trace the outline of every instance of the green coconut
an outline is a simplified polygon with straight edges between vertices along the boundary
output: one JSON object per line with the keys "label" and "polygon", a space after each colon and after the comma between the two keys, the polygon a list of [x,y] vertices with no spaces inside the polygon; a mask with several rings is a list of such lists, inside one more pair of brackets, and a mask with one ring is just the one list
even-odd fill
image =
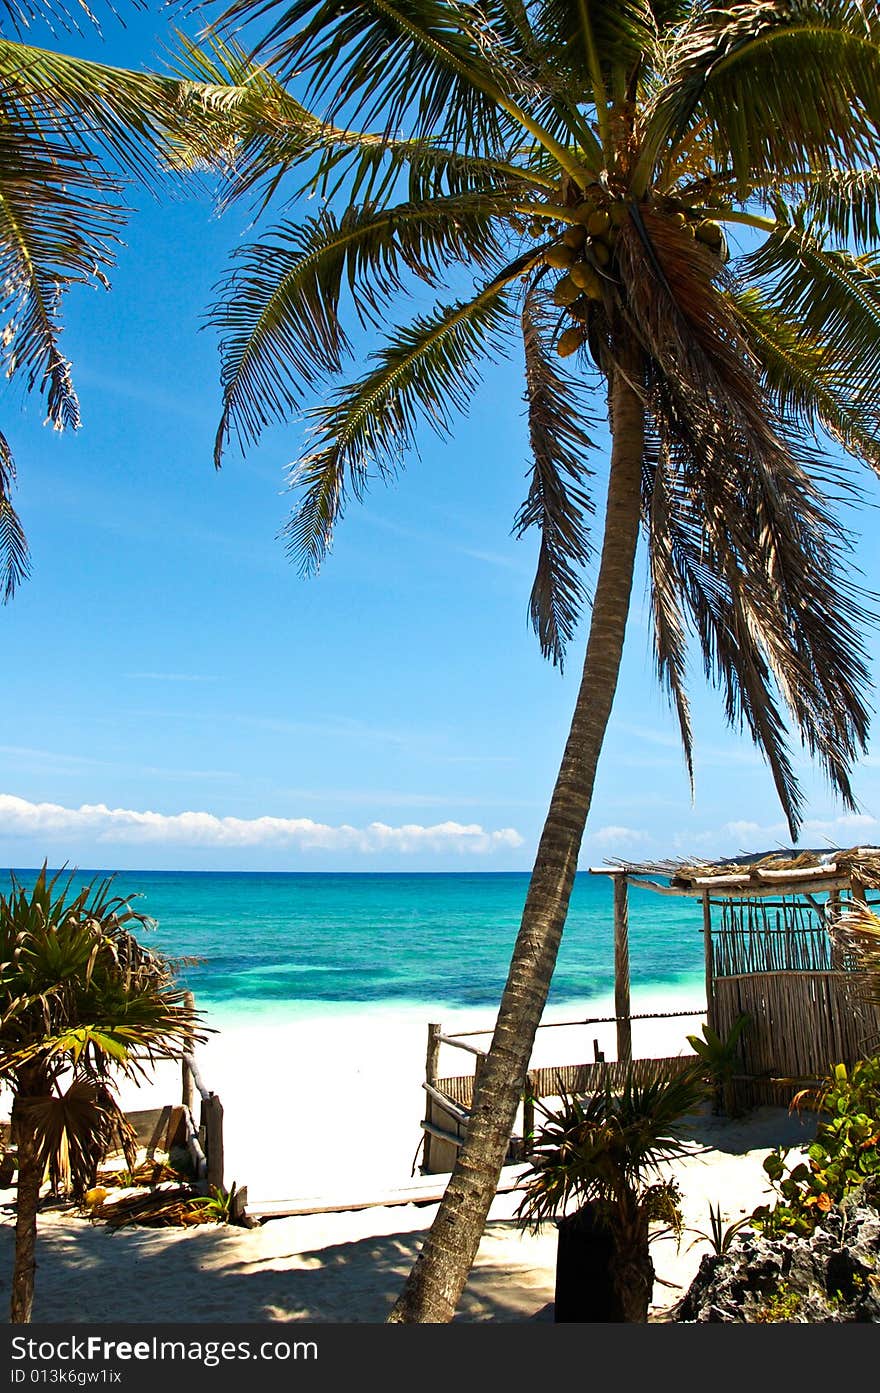
{"label": "green coconut", "polygon": [[569,278],[579,290],[586,292],[590,298],[601,298],[602,291],[600,278],[592,267],[583,261],[570,268]]}
{"label": "green coconut", "polygon": [[684,212],[679,210],[671,212],[670,216],[670,220],[675,226],[684,227],[687,225],[687,218]]}
{"label": "green coconut", "polygon": [[714,250],[718,249],[721,245],[723,235],[721,226],[717,222],[706,219],[697,224],[695,231],[696,238]]}
{"label": "green coconut", "polygon": [[573,249],[563,244],[557,244],[545,250],[543,259],[547,265],[559,269],[565,269],[572,265],[575,260],[575,253]]}
{"label": "green coconut", "polygon": [[567,228],[563,235],[563,243],[567,246],[575,250],[579,250],[583,247],[586,237],[586,230],[583,225],[576,224]]}
{"label": "green coconut", "polygon": [[585,296],[581,296],[568,307],[568,311],[571,316],[579,321],[583,322],[588,320],[590,316],[590,303],[589,298]]}
{"label": "green coconut", "polygon": [[601,209],[597,209],[588,219],[586,225],[587,231],[591,237],[595,237],[600,236],[606,232],[611,225],[611,220],[608,211]]}
{"label": "green coconut", "polygon": [[625,203],[619,202],[611,205],[609,212],[610,223],[613,228],[618,229],[624,226],[628,220],[629,214]]}
{"label": "green coconut", "polygon": [[574,211],[574,215],[579,223],[586,225],[590,218],[596,211],[595,204],[589,201],[583,201]]}
{"label": "green coconut", "polygon": [[567,306],[577,299],[580,293],[580,287],[575,283],[570,275],[565,275],[554,287],[552,298],[555,305],[560,306]]}
{"label": "green coconut", "polygon": [[563,331],[556,344],[556,351],[560,357],[568,357],[575,353],[582,344],[584,335],[581,328],[575,327]]}
{"label": "green coconut", "polygon": [[610,262],[611,254],[609,247],[601,240],[595,238],[591,240],[589,245],[591,254],[598,266],[604,267]]}

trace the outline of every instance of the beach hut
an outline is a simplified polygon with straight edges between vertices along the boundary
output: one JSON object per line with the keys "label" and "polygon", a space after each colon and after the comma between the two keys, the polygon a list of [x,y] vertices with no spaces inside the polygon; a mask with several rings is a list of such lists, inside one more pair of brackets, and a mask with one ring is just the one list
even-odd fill
{"label": "beach hut", "polygon": [[617,1013],[625,1036],[628,1023],[628,890],[632,885],[664,895],[693,898],[702,914],[708,1023],[724,1038],[743,1012],[750,1018],[741,1042],[742,1074],[738,1081],[738,1101],[743,1105],[790,1102],[793,1084],[806,1084],[823,1077],[834,1062],[849,1064],[880,1047],[880,1013],[864,992],[864,976],[856,960],[836,943],[828,931],[847,906],[856,902],[880,907],[880,847],[857,847],[846,850],[772,851],[715,862],[669,861],[638,864],[621,861],[591,869],[593,874],[611,876],[614,884]]}
{"label": "beach hut", "polygon": [[[613,888],[616,1061],[598,1054],[590,1063],[531,1069],[524,1081],[520,1135],[512,1137],[508,1161],[522,1158],[533,1124],[533,1100],[554,1094],[561,1080],[567,1088],[586,1093],[607,1080],[614,1084],[631,1066],[640,1081],[689,1065],[695,1056],[686,1052],[673,1058],[633,1059],[629,940],[629,889],[634,887],[694,901],[695,929],[703,933],[707,1022],[723,1039],[743,1013],[750,1019],[740,1039],[741,1071],[734,1080],[736,1103],[745,1108],[764,1103],[788,1105],[796,1088],[821,1080],[834,1063],[849,1064],[880,1048],[880,1009],[866,997],[864,975],[855,959],[837,945],[828,930],[849,904],[859,901],[880,910],[880,847],[858,847],[847,850],[773,851],[719,861],[670,860],[648,863],[612,861],[589,872],[610,878]],[[422,1171],[449,1171],[465,1135],[484,1050],[476,1041],[481,1031],[445,1035],[439,1023],[428,1026]],[[441,1044],[472,1053],[474,1072],[441,1078],[438,1063]],[[578,1025],[606,1024],[609,1018],[592,1018]],[[694,1016],[691,1010],[659,1014]]]}

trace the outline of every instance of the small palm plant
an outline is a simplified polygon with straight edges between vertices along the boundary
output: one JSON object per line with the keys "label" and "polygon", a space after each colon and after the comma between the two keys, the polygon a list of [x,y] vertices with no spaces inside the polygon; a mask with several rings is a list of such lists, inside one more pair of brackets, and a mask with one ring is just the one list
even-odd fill
{"label": "small palm plant", "polygon": [[541,1108],[545,1118],[536,1135],[525,1193],[517,1212],[520,1221],[534,1229],[549,1219],[556,1219],[559,1230],[556,1296],[556,1320],[645,1322],[653,1292],[654,1270],[649,1251],[651,1221],[659,1218],[680,1229],[676,1185],[660,1174],[662,1163],[683,1154],[685,1145],[672,1131],[673,1123],[700,1103],[705,1089],[696,1073],[667,1074],[647,1083],[636,1082],[631,1068],[618,1092],[610,1084],[586,1099],[560,1088],[560,1105],[554,1109]]}
{"label": "small palm plant", "polygon": [[739,1052],[739,1041],[750,1020],[748,1013],[742,1013],[733,1023],[727,1035],[724,1039],[706,1022],[702,1027],[702,1038],[694,1034],[687,1035],[687,1040],[700,1060],[703,1073],[711,1085],[713,1093],[713,1113],[717,1115],[723,1112],[730,1116],[736,1116],[738,1108],[733,1080],[737,1070],[742,1068]]}
{"label": "small palm plant", "polygon": [[138,1079],[151,1062],[180,1055],[184,1041],[195,1036],[195,1015],[175,981],[170,962],[138,943],[131,929],[149,927],[151,920],[131,908],[131,899],[112,895],[112,878],[93,882],[73,894],[72,880],[48,875],[45,864],[29,892],[14,876],[9,896],[0,895],[0,1079],[13,1093],[12,1121],[18,1149],[17,1209],[11,1322],[29,1322],[33,1304],[37,1218],[42,1181],[47,1174],[54,1188],[66,1188],[80,1200],[95,1183],[98,1163],[112,1143],[122,1144],[131,1165],[133,1137],[113,1092],[119,1075]]}

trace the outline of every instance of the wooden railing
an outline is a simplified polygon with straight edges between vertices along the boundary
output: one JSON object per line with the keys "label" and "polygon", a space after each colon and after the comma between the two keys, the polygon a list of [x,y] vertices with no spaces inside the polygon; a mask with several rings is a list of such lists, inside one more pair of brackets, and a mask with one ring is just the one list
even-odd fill
{"label": "wooden railing", "polygon": [[[451,1170],[464,1139],[487,1050],[470,1043],[472,1038],[490,1036],[491,1030],[477,1030],[445,1035],[439,1023],[430,1023],[428,1029],[424,1090],[426,1098],[425,1116],[421,1123],[424,1136],[422,1170],[425,1174]],[[682,1071],[693,1064],[694,1056],[633,1060],[627,1058],[607,1062],[597,1040],[593,1040],[594,1059],[590,1063],[538,1068],[527,1071],[522,1088],[522,1136],[512,1135],[507,1157],[508,1163],[522,1160],[528,1153],[530,1139],[534,1133],[536,1100],[557,1095],[560,1087],[586,1094],[610,1082],[612,1087],[621,1082],[630,1068],[638,1082],[647,1082],[661,1072]],[[474,1073],[455,1076],[439,1076],[439,1058],[442,1044],[475,1055]],[[706,1014],[706,1008],[628,1015],[627,1021],[686,1017],[701,1020]],[[615,1016],[542,1023],[540,1029],[620,1023],[620,1018]]]}

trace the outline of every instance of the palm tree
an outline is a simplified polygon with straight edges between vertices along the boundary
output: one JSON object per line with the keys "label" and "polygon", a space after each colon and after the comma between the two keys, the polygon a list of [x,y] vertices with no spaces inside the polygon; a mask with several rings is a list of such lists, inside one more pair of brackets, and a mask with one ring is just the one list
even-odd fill
{"label": "palm tree", "polygon": [[661,1164],[683,1154],[687,1148],[674,1132],[674,1123],[701,1103],[706,1089],[696,1072],[662,1076],[641,1085],[629,1070],[619,1090],[608,1083],[586,1100],[562,1089],[559,1107],[547,1109],[536,1135],[518,1216],[535,1230],[550,1218],[557,1219],[559,1229],[556,1290],[556,1320],[646,1322],[653,1291],[654,1270],[650,1255],[650,1222],[658,1218],[675,1227],[680,1222],[674,1183],[661,1177]]}
{"label": "palm tree", "polygon": [[[221,333],[223,405],[215,462],[231,437],[252,446],[265,426],[303,412],[309,438],[290,481],[300,497],[285,530],[291,552],[308,572],[322,561],[350,496],[361,498],[371,476],[393,477],[424,423],[446,434],[478,383],[480,363],[522,342],[533,466],[516,532],[540,532],[531,610],[543,652],[560,664],[586,598],[591,482],[590,399],[608,413],[612,438],[604,519],[582,679],[467,1137],[428,1238],[391,1320],[449,1321],[481,1238],[555,962],[619,671],[640,534],[647,556],[657,669],[674,708],[691,770],[687,659],[693,641],[732,725],[747,730],[766,760],[794,837],[803,809],[786,726],[819,761],[846,807],[854,804],[849,771],[866,742],[868,677],[861,632],[868,618],[847,568],[852,541],[839,512],[856,485],[830,442],[880,470],[880,278],[875,251],[880,225],[880,18],[859,0],[737,0],[724,8],[691,0],[235,0],[218,27],[262,26],[247,80],[222,44],[189,59],[195,76],[222,89],[234,69],[241,148],[223,195],[320,194],[318,214],[287,217],[239,253],[212,312]],[[346,321],[373,326],[382,337],[362,374],[327,393],[351,353]],[[406,312],[411,286],[436,286],[442,297],[428,313]],[[388,310],[395,298],[404,302],[398,326]]]}
{"label": "palm tree", "polygon": [[95,881],[72,894],[72,878],[48,877],[45,865],[30,892],[13,877],[10,894],[0,898],[0,1081],[13,1091],[12,1129],[17,1142],[18,1168],[15,1256],[10,1318],[13,1323],[29,1322],[33,1305],[37,1219],[41,1186],[47,1170],[54,1187],[64,1184],[78,1198],[94,1185],[98,1163],[114,1141],[130,1149],[132,1135],[113,1093],[118,1077],[138,1078],[157,1059],[179,1056],[185,1040],[192,1037],[195,1018],[184,993],[176,987],[170,964],[160,955],[143,947],[130,931],[151,922],[131,907],[131,899],[112,895],[112,880]]}
{"label": "palm tree", "polygon": [[[174,140],[183,130],[197,159],[200,95],[194,85],[174,77],[138,73],[69,56],[8,37],[28,31],[35,20],[53,34],[76,23],[59,0],[0,0],[0,308],[6,375],[45,401],[46,420],[58,431],[80,427],[80,410],[70,365],[61,348],[60,304],[70,287],[80,283],[106,286],[126,215],[122,201],[125,185],[135,179],[157,186],[162,166],[174,157]],[[16,475],[13,453],[5,434],[0,433],[0,598],[7,603],[29,571],[29,555],[23,527],[12,501]],[[97,24],[84,0],[77,0],[84,15]]]}

